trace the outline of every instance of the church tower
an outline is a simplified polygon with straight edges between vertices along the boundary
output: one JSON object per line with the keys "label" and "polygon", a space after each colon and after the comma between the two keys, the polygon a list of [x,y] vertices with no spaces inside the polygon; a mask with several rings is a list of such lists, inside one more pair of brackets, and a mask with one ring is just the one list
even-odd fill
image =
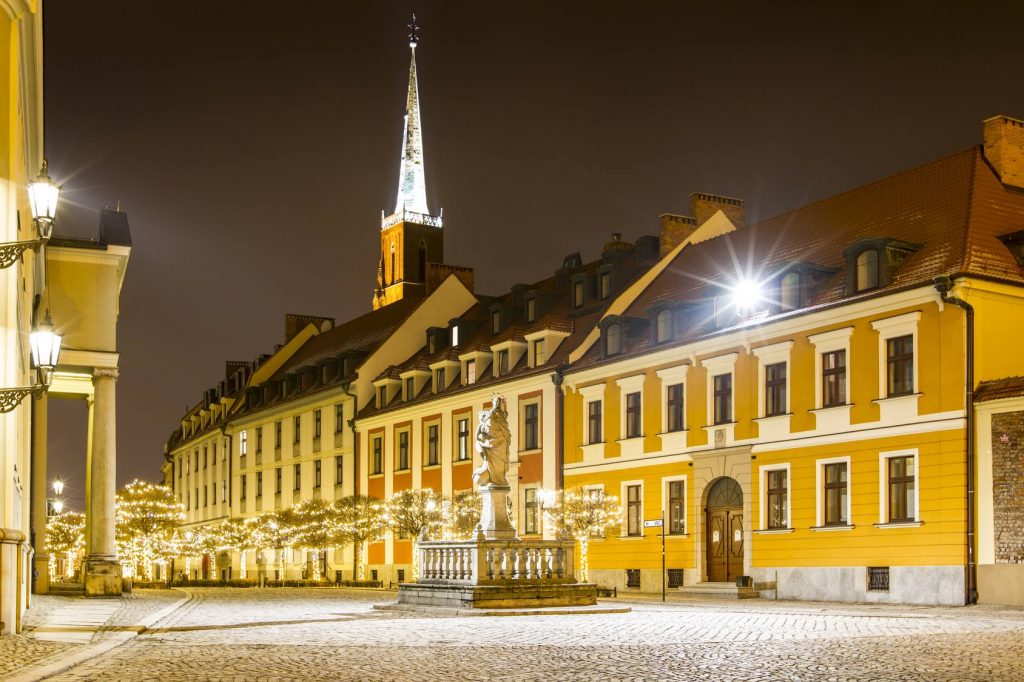
{"label": "church tower", "polygon": [[373,299],[374,310],[409,296],[423,293],[426,289],[428,263],[443,263],[443,236],[441,215],[433,216],[427,206],[422,133],[417,79],[415,50],[419,41],[414,14],[409,37],[411,57],[396,208],[389,217],[382,214],[381,231],[381,253]]}

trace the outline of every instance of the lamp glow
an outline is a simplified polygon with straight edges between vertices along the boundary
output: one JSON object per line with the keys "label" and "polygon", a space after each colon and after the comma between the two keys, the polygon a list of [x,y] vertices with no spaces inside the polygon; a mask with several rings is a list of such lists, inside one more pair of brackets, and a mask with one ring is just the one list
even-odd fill
{"label": "lamp glow", "polygon": [[57,514],[61,514],[63,509],[63,502],[60,500],[55,500],[52,504],[53,511]]}
{"label": "lamp glow", "polygon": [[733,301],[736,308],[741,314],[751,312],[759,302],[763,299],[762,288],[760,284],[748,278],[744,278],[731,288]]}
{"label": "lamp glow", "polygon": [[27,185],[32,215],[37,224],[40,238],[46,241],[50,238],[61,187],[48,176],[46,162],[44,159],[39,176]]}
{"label": "lamp glow", "polygon": [[48,310],[44,321],[36,330],[30,334],[30,343],[32,359],[37,369],[39,377],[39,382],[43,387],[48,387],[52,381],[53,372],[58,362],[62,340],[62,336],[54,332]]}
{"label": "lamp glow", "polygon": [[62,493],[64,487],[64,483],[59,479],[55,479],[52,484],[52,488],[56,496],[60,496]]}

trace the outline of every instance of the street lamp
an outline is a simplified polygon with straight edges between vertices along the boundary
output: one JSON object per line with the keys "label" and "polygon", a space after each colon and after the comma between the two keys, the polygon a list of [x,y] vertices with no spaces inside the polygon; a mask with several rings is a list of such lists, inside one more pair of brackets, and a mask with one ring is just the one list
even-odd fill
{"label": "street lamp", "polygon": [[37,239],[12,242],[0,243],[0,269],[13,265],[27,249],[37,250],[50,239],[51,235],[60,191],[61,187],[52,181],[47,172],[47,164],[44,159],[39,176],[27,185],[31,213],[38,235]]}
{"label": "street lamp", "polygon": [[52,488],[55,494],[58,498],[62,493],[64,486],[64,484],[59,478],[54,480],[52,484]]}
{"label": "street lamp", "polygon": [[63,501],[59,499],[53,500],[52,506],[54,513],[57,515],[61,514],[63,509]]}
{"label": "street lamp", "polygon": [[32,386],[7,389],[0,389],[0,413],[9,412],[16,408],[25,397],[30,394],[37,398],[42,396],[48,389],[52,381],[54,371],[58,361],[63,336],[55,332],[47,310],[44,322],[35,329],[30,335],[30,343],[32,360],[37,372],[37,383]]}

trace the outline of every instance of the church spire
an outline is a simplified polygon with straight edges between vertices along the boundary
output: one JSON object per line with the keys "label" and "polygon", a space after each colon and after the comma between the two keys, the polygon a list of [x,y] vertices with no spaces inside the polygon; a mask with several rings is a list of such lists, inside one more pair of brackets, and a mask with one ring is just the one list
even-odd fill
{"label": "church spire", "polygon": [[419,41],[415,16],[413,15],[410,27],[409,42],[411,54],[408,91],[404,124],[402,153],[397,200],[395,211],[396,216],[406,213],[417,213],[425,217],[430,216],[426,197],[423,149],[415,54],[415,49]]}

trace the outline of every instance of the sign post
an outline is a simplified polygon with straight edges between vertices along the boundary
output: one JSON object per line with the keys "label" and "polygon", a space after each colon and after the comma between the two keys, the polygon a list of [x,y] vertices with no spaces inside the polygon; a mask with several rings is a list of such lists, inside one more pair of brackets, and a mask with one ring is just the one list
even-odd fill
{"label": "sign post", "polygon": [[662,600],[664,603],[666,600],[666,545],[664,523],[664,511],[660,519],[650,520],[645,520],[644,523],[645,528],[655,527],[661,529],[661,564]]}

